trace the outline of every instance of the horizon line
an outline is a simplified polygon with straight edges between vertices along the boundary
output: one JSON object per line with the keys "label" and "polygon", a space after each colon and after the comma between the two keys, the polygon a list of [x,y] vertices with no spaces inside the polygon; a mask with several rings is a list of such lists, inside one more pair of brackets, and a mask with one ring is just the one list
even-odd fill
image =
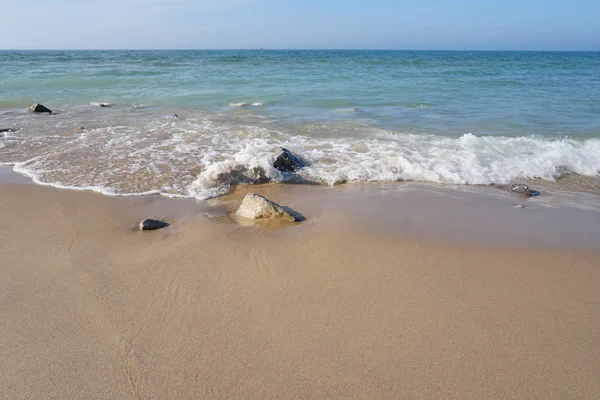
{"label": "horizon line", "polygon": [[262,48],[259,47],[255,48],[41,48],[37,49],[31,48],[0,48],[0,51],[388,51],[423,52],[427,51],[438,52],[600,52],[600,49],[596,50],[556,50],[524,49],[412,49],[378,48],[369,49],[367,48]]}

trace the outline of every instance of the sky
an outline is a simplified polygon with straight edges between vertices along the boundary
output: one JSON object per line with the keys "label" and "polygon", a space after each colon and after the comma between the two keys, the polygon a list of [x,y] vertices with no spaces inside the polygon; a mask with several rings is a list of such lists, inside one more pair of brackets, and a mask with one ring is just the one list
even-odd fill
{"label": "sky", "polygon": [[483,50],[585,50],[600,51],[600,0],[313,0],[104,0],[96,1],[74,0],[0,0],[0,49],[315,49]]}

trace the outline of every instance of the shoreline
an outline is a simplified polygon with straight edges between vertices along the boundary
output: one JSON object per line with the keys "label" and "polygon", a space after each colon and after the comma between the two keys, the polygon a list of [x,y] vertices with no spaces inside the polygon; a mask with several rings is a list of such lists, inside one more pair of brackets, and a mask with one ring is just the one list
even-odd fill
{"label": "shoreline", "polygon": [[[421,182],[357,182],[332,186],[296,184],[276,182],[257,185],[237,185],[229,194],[205,200],[165,195],[159,193],[142,195],[109,195],[91,190],[65,189],[35,182],[29,177],[14,172],[11,167],[0,167],[0,188],[10,188],[16,185],[27,185],[33,194],[40,188],[59,192],[92,194],[101,198],[123,199],[122,204],[134,204],[150,213],[134,212],[138,219],[165,216],[174,221],[196,220],[201,214],[218,223],[238,223],[231,218],[246,193],[255,192],[288,206],[308,216],[308,221],[295,227],[296,233],[310,228],[328,231],[360,230],[375,236],[391,237],[399,240],[465,247],[509,248],[586,251],[596,251],[600,246],[600,209],[596,194],[566,191],[551,182],[529,181],[531,187],[542,189],[542,195],[530,198],[507,192],[504,188],[476,185],[449,185]],[[274,224],[249,222],[250,226],[268,227]]]}
{"label": "shoreline", "polygon": [[[432,213],[426,204],[437,199],[413,196],[410,212],[395,220],[383,207],[391,199],[409,201],[395,188],[332,188],[271,185],[250,188],[304,213],[308,220],[294,225],[239,225],[228,216],[244,193],[241,189],[226,198],[202,202],[158,196],[116,197],[24,184],[1,184],[0,210],[5,219],[1,230],[0,307],[3,322],[0,327],[0,398],[173,398],[448,398],[596,398],[600,393],[595,371],[600,368],[597,339],[600,298],[596,285],[600,277],[597,251],[442,242],[391,229],[398,220],[407,223],[416,212],[416,203],[434,219],[444,212]],[[487,212],[476,199],[451,195],[442,196],[449,214],[463,207],[477,217]],[[141,232],[135,228],[142,217],[164,217],[173,225],[160,231]],[[371,207],[358,208],[354,199],[371,199]],[[504,200],[490,202],[497,210]],[[507,207],[510,212],[528,211]]]}

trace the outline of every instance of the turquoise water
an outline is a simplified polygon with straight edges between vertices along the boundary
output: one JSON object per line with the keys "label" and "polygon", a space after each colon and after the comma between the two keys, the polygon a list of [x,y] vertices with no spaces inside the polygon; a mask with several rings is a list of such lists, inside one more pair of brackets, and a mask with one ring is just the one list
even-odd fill
{"label": "turquoise water", "polygon": [[[308,51],[256,51],[88,51],[0,52],[0,128],[12,127],[18,131],[0,134],[0,161],[47,184],[115,193],[159,192],[201,198],[225,193],[233,183],[252,181],[251,170],[259,166],[271,180],[294,180],[270,167],[281,145],[298,153],[309,165],[300,178],[327,184],[351,181],[417,180],[464,184],[488,184],[535,177],[552,180],[567,171],[595,177],[600,172],[600,53],[498,52]],[[29,115],[24,109],[37,101],[56,111],[53,116]],[[96,107],[97,102],[111,103],[113,107]],[[175,112],[180,118],[168,118]]]}

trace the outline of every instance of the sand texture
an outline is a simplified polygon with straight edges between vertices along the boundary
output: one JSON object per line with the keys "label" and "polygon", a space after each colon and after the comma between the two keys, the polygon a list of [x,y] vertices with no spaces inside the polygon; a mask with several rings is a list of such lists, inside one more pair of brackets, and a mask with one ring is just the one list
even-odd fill
{"label": "sand texture", "polygon": [[[310,209],[281,195],[274,197],[306,215],[307,222],[271,227],[238,224],[227,216],[242,195],[217,202],[200,203],[162,198],[114,198],[91,193],[65,191],[31,185],[0,184],[0,356],[0,399],[461,399],[600,399],[600,252],[542,248],[496,248],[464,244],[453,245],[403,239],[371,229],[356,229],[342,213],[322,213],[328,206],[322,202]],[[135,226],[145,217],[165,218],[172,226],[157,232],[140,232]],[[369,209],[369,220],[386,219],[386,211]]]}

